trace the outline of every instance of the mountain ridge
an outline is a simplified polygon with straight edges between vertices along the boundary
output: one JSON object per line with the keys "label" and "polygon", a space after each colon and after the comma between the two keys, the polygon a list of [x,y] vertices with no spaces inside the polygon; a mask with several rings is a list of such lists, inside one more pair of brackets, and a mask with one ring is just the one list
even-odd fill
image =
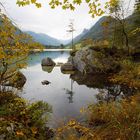
{"label": "mountain ridge", "polygon": [[110,27],[109,27],[111,30],[112,23],[115,19],[112,18],[108,16],[104,16],[102,17],[89,29],[85,31],[83,29],[83,32],[81,34],[74,38],[74,43],[77,43],[83,40],[88,39],[92,39],[97,40],[106,39],[109,35],[108,36],[104,36],[103,31],[104,33],[104,28],[102,24],[105,22],[109,22]]}
{"label": "mountain ridge", "polygon": [[59,40],[49,36],[49,35],[42,33],[38,33],[31,31],[23,31],[26,33],[32,36],[34,40],[44,45],[48,45],[57,46],[61,45],[61,42]]}

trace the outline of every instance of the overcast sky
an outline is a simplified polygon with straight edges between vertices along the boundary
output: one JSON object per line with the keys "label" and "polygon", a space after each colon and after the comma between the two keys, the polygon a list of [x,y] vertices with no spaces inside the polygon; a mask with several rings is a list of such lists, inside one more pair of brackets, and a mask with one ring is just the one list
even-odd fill
{"label": "overcast sky", "polygon": [[[49,35],[58,39],[63,39],[65,40],[70,38],[70,35],[65,31],[68,29],[68,25],[70,21],[70,19],[74,19],[74,25],[76,30],[75,32],[75,36],[82,32],[84,28],[89,28],[96,23],[99,18],[100,17],[92,18],[88,13],[88,6],[85,4],[78,6],[74,12],[69,10],[65,10],[65,11],[60,8],[52,9],[48,6],[46,0],[39,0],[44,3],[42,7],[42,8],[39,9],[32,5],[24,7],[18,7],[16,4],[16,0],[0,0],[1,1],[5,4],[4,5],[6,8],[8,15],[22,30],[29,31],[33,31],[39,33],[44,33]],[[131,1],[130,6],[131,9],[134,3],[134,0],[130,0]],[[125,4],[126,8],[128,6],[128,2],[129,0],[125,0]],[[101,0],[99,1],[105,2],[105,0]]]}

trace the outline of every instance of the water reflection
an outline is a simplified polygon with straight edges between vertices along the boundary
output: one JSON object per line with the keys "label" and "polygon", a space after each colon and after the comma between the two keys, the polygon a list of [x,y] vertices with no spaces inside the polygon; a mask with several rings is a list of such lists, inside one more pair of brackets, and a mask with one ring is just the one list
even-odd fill
{"label": "water reflection", "polygon": [[89,75],[83,74],[79,72],[75,72],[77,73],[70,75],[70,78],[77,82],[80,85],[86,85],[88,87],[93,88],[97,88],[98,90],[98,94],[96,95],[96,99],[100,102],[108,102],[117,100],[128,97],[134,95],[135,92],[136,94],[136,89],[132,88],[122,85],[117,85],[112,83],[107,80],[107,75],[100,75],[102,74],[96,75]]}
{"label": "water reflection", "polygon": [[[106,75],[97,74],[95,75],[83,75],[83,74],[79,72],[64,74],[61,72],[60,67],[63,63],[67,62],[69,56],[68,52],[45,52],[35,55],[32,54],[27,69],[22,70],[23,74],[26,76],[27,80],[22,93],[26,93],[21,95],[23,97],[30,100],[42,100],[49,103],[52,106],[53,110],[53,115],[51,118],[51,124],[53,127],[57,125],[56,120],[58,121],[63,120],[63,119],[68,120],[72,118],[79,119],[80,115],[80,111],[79,111],[82,107],[86,106],[90,103],[103,102],[108,102],[112,100],[118,100],[126,96],[131,96],[133,91],[134,90],[127,87],[126,87],[118,85],[115,85],[109,82],[108,81]],[[49,57],[53,59],[56,63],[60,62],[59,64],[52,68],[44,67],[41,66],[41,60],[46,57]],[[46,86],[42,85],[41,81],[43,81],[46,80],[52,82]]]}
{"label": "water reflection", "polygon": [[42,70],[47,72],[50,73],[53,71],[54,67],[55,66],[42,66]]}
{"label": "water reflection", "polygon": [[75,73],[70,75],[70,78],[74,81],[75,81],[80,85],[85,85],[90,88],[102,88],[102,89],[107,85],[109,84],[107,80],[107,76],[105,75],[98,74],[100,75],[96,74],[83,74],[80,72],[76,71]]}
{"label": "water reflection", "polygon": [[134,88],[130,88],[122,85],[117,85],[113,84],[109,86],[107,86],[103,89],[99,89],[99,92],[96,96],[97,100],[100,102],[107,102],[119,100],[123,98],[126,98],[133,95],[137,92]]}
{"label": "water reflection", "polygon": [[96,99],[97,98],[99,102],[108,102],[118,100],[122,98],[123,97],[123,93],[120,86],[118,85],[112,85],[111,87],[107,87],[104,89],[99,89],[99,93],[96,95]]}
{"label": "water reflection", "polygon": [[[67,72],[64,73],[61,71],[64,74],[70,74],[71,83],[70,87],[72,88],[68,89],[64,88],[66,95],[70,95],[67,98],[69,102],[69,103],[73,103],[74,97],[73,84],[75,80],[79,85],[86,85],[88,87],[93,88],[97,88],[98,90],[98,94],[96,96],[96,100],[97,98],[98,102],[108,102],[118,100],[122,98],[125,98],[133,95],[134,91],[134,89],[125,86],[119,85],[118,85],[111,83],[107,80],[107,76],[105,75],[92,75],[82,74],[81,72],[77,72],[79,71],[73,73]],[[52,70],[48,71],[49,68],[50,67],[46,67],[46,72],[47,70],[49,74],[50,73],[51,73],[54,67],[50,68]]]}
{"label": "water reflection", "polygon": [[73,94],[74,96],[73,85],[74,81],[72,79],[71,82],[71,86],[70,84],[71,88],[70,90],[68,89],[63,89],[65,90],[67,95],[70,95],[67,97],[69,101],[69,103],[73,103]]}
{"label": "water reflection", "polygon": [[60,51],[61,54],[64,54],[64,51]]}
{"label": "water reflection", "polygon": [[[86,85],[87,87],[95,89],[95,88],[98,89],[98,94],[96,96],[96,100],[97,98],[98,102],[108,102],[118,100],[125,97],[132,96],[134,92],[134,89],[125,86],[119,85],[117,85],[112,83],[107,80],[107,75],[103,74],[94,74],[96,75],[82,74],[82,73],[78,71],[74,72],[66,71],[61,71],[62,74],[68,74],[71,80],[70,89],[68,88],[64,88],[66,95],[68,95],[67,100],[68,98],[69,103],[73,103],[74,101],[74,96],[73,85],[74,81],[76,81],[78,85]],[[60,65],[53,66],[42,66],[42,70],[47,72],[50,73],[53,71],[54,67],[59,67],[59,70],[61,66],[61,62]]]}
{"label": "water reflection", "polygon": [[29,67],[39,64],[41,64],[41,60],[44,58],[49,57],[56,61],[57,62],[65,62],[68,60],[64,58],[67,58],[69,56],[69,52],[59,51],[54,52],[56,51],[46,51],[44,52],[38,52],[34,54],[30,54],[28,61],[28,66],[31,66]]}
{"label": "water reflection", "polygon": [[[69,103],[73,103],[73,94],[74,96],[73,85],[74,82],[71,78],[70,82],[71,80],[70,85],[70,89],[68,88],[64,88],[65,92],[68,96],[67,98],[69,102]],[[54,67],[59,67],[59,70],[62,64],[61,62],[58,62],[58,65],[52,66],[42,66],[42,70],[46,72],[51,73],[53,71]],[[66,74],[72,74],[75,72],[71,71],[64,71],[66,72],[61,71],[61,73]],[[49,85],[47,84],[46,84],[46,80],[41,83],[44,85]],[[45,84],[43,84],[44,82]]]}

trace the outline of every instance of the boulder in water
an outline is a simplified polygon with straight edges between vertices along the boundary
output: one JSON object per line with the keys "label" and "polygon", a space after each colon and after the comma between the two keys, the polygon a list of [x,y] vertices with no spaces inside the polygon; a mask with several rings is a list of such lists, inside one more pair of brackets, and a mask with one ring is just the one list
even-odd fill
{"label": "boulder in water", "polygon": [[47,58],[42,59],[42,64],[41,62],[42,66],[55,66],[56,64],[51,58],[47,57]]}

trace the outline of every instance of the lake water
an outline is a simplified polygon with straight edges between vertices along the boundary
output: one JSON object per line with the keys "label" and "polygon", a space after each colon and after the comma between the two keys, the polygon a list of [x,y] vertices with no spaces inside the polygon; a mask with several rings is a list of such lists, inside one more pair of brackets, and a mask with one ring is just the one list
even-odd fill
{"label": "lake water", "polygon": [[[49,73],[43,69],[42,70],[41,61],[42,59],[48,57],[52,58],[56,63],[59,62],[63,62],[63,63],[67,61],[69,56],[69,52],[62,52],[58,51],[56,52],[43,52],[31,55],[28,63],[28,67],[26,69],[22,70],[23,74],[26,76],[27,80],[22,92],[22,97],[23,97],[31,101],[35,101],[42,100],[48,103],[52,106],[53,112],[51,118],[49,122],[50,126],[51,126],[55,127],[61,123],[73,118],[78,120],[82,119],[80,115],[80,110],[81,108],[86,106],[90,103],[96,102],[96,98],[95,97],[98,92],[98,89],[94,88],[87,87],[86,85],[82,84],[79,85],[76,81],[74,81],[70,78],[70,74],[65,74],[61,73],[60,67],[54,67],[54,69]],[[45,81],[43,80],[47,80],[51,82],[51,84],[47,85],[42,85],[41,81]]]}

